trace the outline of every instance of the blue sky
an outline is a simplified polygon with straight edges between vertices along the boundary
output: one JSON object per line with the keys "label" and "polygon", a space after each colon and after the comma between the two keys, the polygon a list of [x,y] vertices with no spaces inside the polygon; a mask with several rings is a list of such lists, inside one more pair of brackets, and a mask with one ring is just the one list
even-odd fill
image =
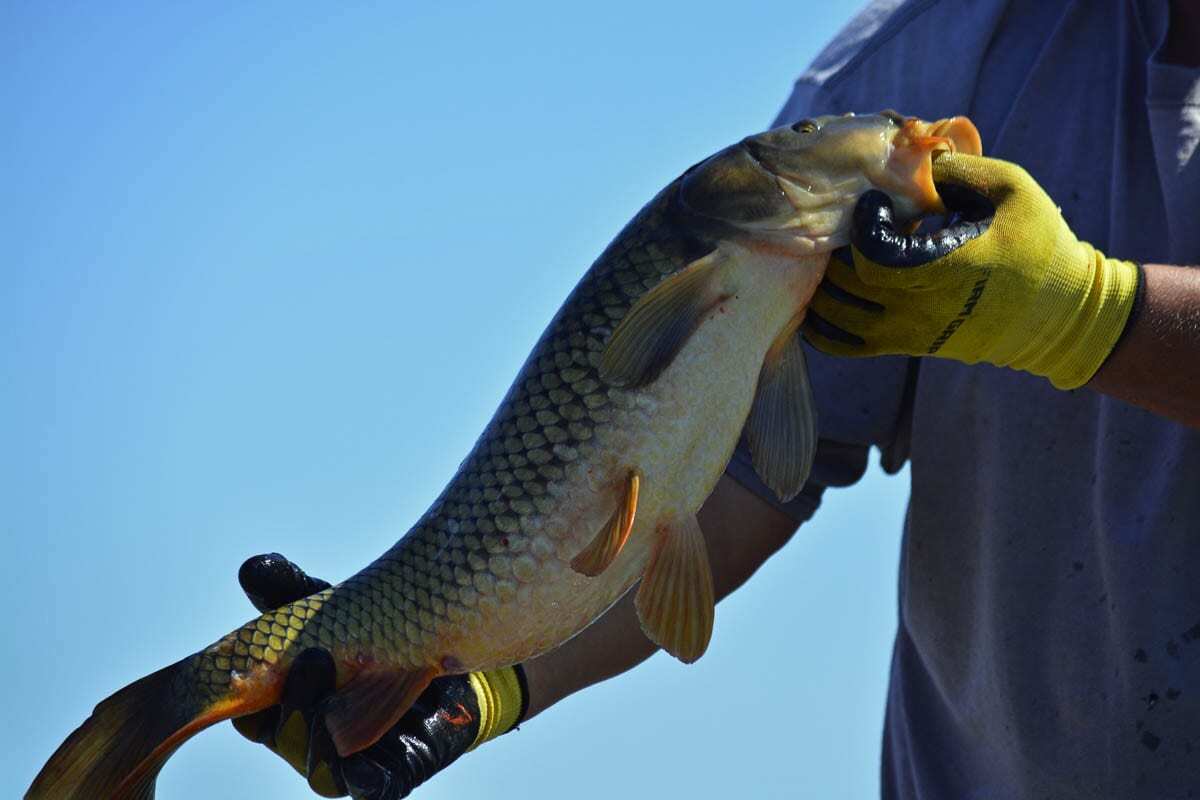
{"label": "blue sky", "polygon": [[[771,121],[798,73],[851,14],[854,3],[607,3],[573,7],[562,4],[239,4],[223,11],[169,8],[167,4],[6,4],[0,11],[0,98],[7,113],[0,159],[0,529],[7,550],[0,599],[7,612],[0,677],[9,694],[0,739],[0,796],[18,796],[63,737],[111,691],[212,641],[252,615],[234,577],[245,556],[276,549],[332,581],[350,575],[397,539],[440,490],[490,415],[532,343],[583,270],[642,203],[687,165]],[[570,699],[509,736],[471,754],[415,795],[419,798],[674,796],[863,797],[876,793],[882,707],[895,614],[895,574],[908,473],[887,480],[876,467],[856,489],[831,494],[817,519],[718,611],[713,647],[691,668],[660,655],[632,673]],[[305,798],[308,788],[281,762],[220,725],[185,745],[160,778],[160,798]]]}

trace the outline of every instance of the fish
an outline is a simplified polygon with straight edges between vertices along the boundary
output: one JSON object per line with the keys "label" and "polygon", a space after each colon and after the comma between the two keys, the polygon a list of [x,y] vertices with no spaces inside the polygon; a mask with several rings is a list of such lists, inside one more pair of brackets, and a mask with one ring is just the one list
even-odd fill
{"label": "fish", "polygon": [[945,211],[932,179],[931,160],[942,152],[981,153],[979,133],[965,116],[929,122],[889,112],[816,117],[745,138],[690,167],[641,209],[585,273],[537,342],[495,414],[443,492],[403,538],[368,566],[337,585],[260,616],[200,651],[123,688],[102,702],[51,756],[26,793],[28,800],[99,798],[149,800],[162,765],[184,741],[210,725],[276,705],[295,655],[313,646],[330,652],[336,667],[335,691],[326,705],[325,722],[339,755],[360,751],[391,728],[435,677],[516,664],[557,647],[594,621],[636,585],[636,610],[646,636],[684,663],[698,660],[710,642],[715,617],[712,574],[696,513],[716,484],[744,433],[756,473],[782,501],[796,496],[809,474],[817,441],[817,422],[798,328],[833,250],[848,243],[852,208],[862,192],[877,187],[892,196],[900,220]]}

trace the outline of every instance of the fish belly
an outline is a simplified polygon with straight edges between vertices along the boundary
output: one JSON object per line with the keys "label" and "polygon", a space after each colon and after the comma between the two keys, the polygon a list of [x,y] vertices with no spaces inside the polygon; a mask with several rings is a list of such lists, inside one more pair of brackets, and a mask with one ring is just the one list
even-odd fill
{"label": "fish belly", "polygon": [[[465,629],[447,645],[464,669],[486,669],[522,661],[554,648],[582,630],[624,595],[641,578],[660,527],[678,516],[695,514],[723,474],[751,408],[763,359],[772,342],[809,300],[827,263],[827,256],[782,260],[744,253],[736,273],[737,293],[713,310],[658,379],[643,389],[626,393],[610,424],[598,430],[591,457],[579,461],[554,489],[561,511],[526,520],[529,552],[537,557],[537,577],[518,585],[512,601],[490,609],[485,630]],[[622,552],[604,572],[593,578],[572,570],[570,562],[604,526],[620,500],[620,488],[632,468],[641,472],[641,485],[634,528]]]}

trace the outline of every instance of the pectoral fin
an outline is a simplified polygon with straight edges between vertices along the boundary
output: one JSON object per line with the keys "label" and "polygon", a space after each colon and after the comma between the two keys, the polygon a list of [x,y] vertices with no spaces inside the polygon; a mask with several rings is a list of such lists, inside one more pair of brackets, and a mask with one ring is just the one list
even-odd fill
{"label": "pectoral fin", "polygon": [[637,470],[631,470],[626,481],[621,499],[611,518],[588,546],[571,561],[571,568],[585,576],[594,577],[602,573],[615,559],[625,545],[633,525],[637,507],[640,483],[640,475]]}
{"label": "pectoral fin", "polygon": [[382,670],[365,671],[355,676],[330,699],[325,714],[325,723],[339,755],[344,757],[370,746],[397,723],[440,671],[431,667],[409,672]]}
{"label": "pectoral fin", "polygon": [[694,516],[689,514],[668,525],[659,525],[659,535],[635,599],[635,604],[643,630],[651,640],[685,663],[696,661],[705,651],[711,638],[715,608],[713,581],[703,535]]}
{"label": "pectoral fin", "polygon": [[795,331],[803,315],[798,315],[773,343],[764,360],[753,405],[745,430],[755,470],[764,483],[784,502],[794,498],[802,488],[810,473],[817,443],[815,408],[803,347]]}
{"label": "pectoral fin", "polygon": [[709,311],[722,299],[718,267],[724,258],[718,251],[714,251],[663,281],[636,302],[615,329],[601,357],[599,372],[602,379],[613,386],[633,388],[650,383],[666,368]]}

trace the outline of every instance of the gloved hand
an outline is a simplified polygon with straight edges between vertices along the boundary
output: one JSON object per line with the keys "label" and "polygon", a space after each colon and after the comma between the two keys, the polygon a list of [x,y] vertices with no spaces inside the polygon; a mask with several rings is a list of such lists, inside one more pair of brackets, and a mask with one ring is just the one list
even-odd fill
{"label": "gloved hand", "polygon": [[[310,788],[323,797],[351,796],[357,800],[398,800],[472,748],[513,728],[522,720],[528,703],[523,670],[519,666],[436,679],[418,699],[409,712],[373,746],[345,758],[339,758],[323,722],[322,703],[334,690],[335,666],[329,653],[316,647],[300,653],[289,671],[280,705],[232,721],[235,727],[245,738],[264,744],[308,778]],[[271,610],[330,586],[325,582],[308,576],[280,554],[266,554],[248,559],[239,570],[239,582],[252,603],[261,611]]]}
{"label": "gloved hand", "polygon": [[1109,258],[1074,235],[1055,204],[1025,170],[1006,161],[960,154],[945,154],[935,160],[932,173],[940,195],[958,220],[937,233],[908,235],[896,230],[889,199],[880,192],[867,192],[854,211],[851,258],[834,258],[812,302],[804,326],[805,337],[817,348],[832,355],[865,356],[886,354],[929,355],[971,363],[983,361],[1047,377],[1060,390],[1085,385],[1111,352],[1132,313],[1141,279],[1138,265]]}

